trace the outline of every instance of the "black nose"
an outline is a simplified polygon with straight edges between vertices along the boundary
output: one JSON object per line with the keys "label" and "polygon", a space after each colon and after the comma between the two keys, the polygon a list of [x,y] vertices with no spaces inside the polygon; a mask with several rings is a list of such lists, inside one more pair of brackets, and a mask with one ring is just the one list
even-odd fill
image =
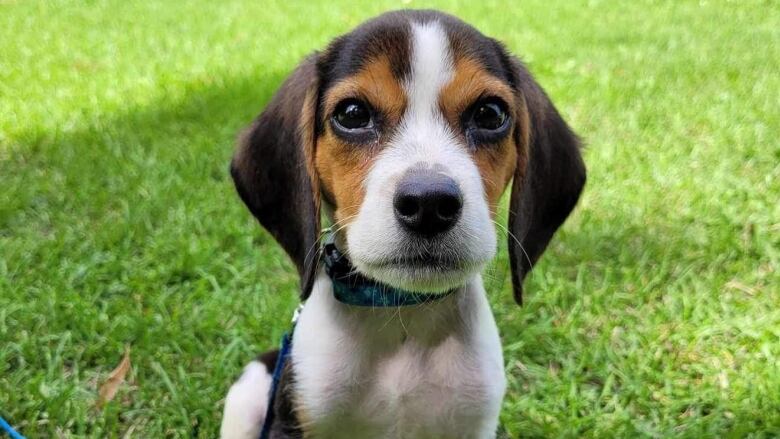
{"label": "black nose", "polygon": [[456,182],[451,178],[439,172],[431,170],[411,172],[404,176],[397,186],[394,198],[394,207],[396,218],[407,230],[426,236],[431,236],[445,232],[451,228],[459,218],[462,207],[462,198],[460,190]]}

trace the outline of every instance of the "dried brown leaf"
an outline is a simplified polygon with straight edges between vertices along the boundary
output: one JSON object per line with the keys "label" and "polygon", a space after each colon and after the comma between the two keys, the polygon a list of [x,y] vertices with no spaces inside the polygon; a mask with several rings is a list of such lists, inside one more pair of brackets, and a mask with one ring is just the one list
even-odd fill
{"label": "dried brown leaf", "polygon": [[130,354],[130,350],[128,346],[120,363],[109,375],[106,381],[101,386],[99,390],[96,406],[98,409],[102,408],[104,404],[112,400],[116,395],[127,374],[131,367]]}

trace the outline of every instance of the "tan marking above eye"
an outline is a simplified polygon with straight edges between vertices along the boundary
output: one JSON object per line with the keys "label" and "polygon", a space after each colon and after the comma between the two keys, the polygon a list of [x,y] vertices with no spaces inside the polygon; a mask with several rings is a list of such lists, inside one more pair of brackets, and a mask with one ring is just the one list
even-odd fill
{"label": "tan marking above eye", "polygon": [[482,177],[483,185],[492,215],[495,215],[500,198],[514,174],[518,164],[518,154],[525,155],[526,145],[516,145],[515,129],[524,129],[525,125],[521,122],[528,116],[517,113],[525,111],[523,105],[519,105],[515,93],[508,84],[492,75],[474,59],[461,58],[456,61],[453,78],[441,91],[439,99],[440,107],[449,124],[462,133],[463,128],[461,119],[464,112],[481,97],[498,97],[507,103],[509,113],[516,122],[509,134],[498,143],[482,148],[475,148],[471,153]]}
{"label": "tan marking above eye", "polygon": [[390,63],[386,55],[367,62],[357,74],[343,79],[326,91],[323,101],[324,116],[329,117],[340,102],[349,98],[356,98],[366,101],[373,109],[381,114],[387,123],[394,126],[400,121],[406,105],[406,97],[402,85],[393,75]]}
{"label": "tan marking above eye", "polygon": [[503,81],[495,77],[477,62],[468,58],[461,58],[456,63],[452,80],[440,91],[439,103],[445,117],[452,126],[460,127],[462,114],[481,97],[493,96],[500,98],[506,102],[509,107],[509,111],[513,116],[516,109],[514,91]]}

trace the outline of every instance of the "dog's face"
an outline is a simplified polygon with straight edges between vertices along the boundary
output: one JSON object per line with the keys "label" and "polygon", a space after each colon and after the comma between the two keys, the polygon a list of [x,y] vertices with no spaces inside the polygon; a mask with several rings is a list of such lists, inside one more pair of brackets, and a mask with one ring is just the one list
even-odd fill
{"label": "dog's face", "polygon": [[502,193],[514,177],[509,226],[515,288],[518,300],[522,279],[577,200],[585,177],[576,139],[526,70],[496,42],[451,16],[429,11],[405,11],[382,15],[334,41],[326,51],[303,62],[250,129],[234,159],[232,169],[239,193],[264,226],[270,230],[299,265],[305,295],[311,283],[321,204],[332,218],[339,246],[361,273],[387,284],[412,291],[445,292],[466,282],[493,257],[496,247],[495,213]]}
{"label": "dog's face", "polygon": [[[360,29],[361,37],[349,36],[345,39],[357,42],[348,48],[335,44],[333,58],[361,59],[361,65],[333,81],[322,92],[320,130],[315,146],[315,169],[327,200],[333,207],[336,230],[342,231],[339,242],[358,270],[371,277],[394,286],[414,291],[443,292],[462,284],[495,254],[496,234],[492,221],[500,196],[516,170],[518,153],[525,155],[525,145],[518,145],[514,135],[517,103],[509,81],[491,73],[489,64],[469,55],[468,44],[486,46],[484,39],[463,41],[455,51],[444,23],[432,21],[424,23],[382,23],[370,29]],[[372,55],[375,44],[388,46]]]}

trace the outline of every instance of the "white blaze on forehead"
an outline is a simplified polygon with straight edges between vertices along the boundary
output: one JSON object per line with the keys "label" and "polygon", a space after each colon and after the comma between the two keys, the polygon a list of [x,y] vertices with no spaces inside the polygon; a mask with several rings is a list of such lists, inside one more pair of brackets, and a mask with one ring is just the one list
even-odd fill
{"label": "white blaze on forehead", "polygon": [[406,116],[407,122],[418,122],[421,118],[426,120],[438,112],[438,98],[441,90],[453,77],[453,63],[448,38],[440,23],[435,21],[422,24],[416,23],[412,24],[412,47],[411,76],[403,85],[408,97],[409,105]]}
{"label": "white blaze on forehead", "polygon": [[410,73],[403,85],[407,98],[407,107],[397,131],[382,154],[386,158],[397,156],[387,164],[396,167],[404,168],[421,161],[431,164],[444,162],[457,142],[455,134],[440,112],[439,99],[442,89],[454,78],[454,64],[448,37],[442,25],[437,20],[425,23],[411,23],[411,64]]}
{"label": "white blaze on forehead", "polygon": [[389,175],[394,175],[398,179],[407,168],[423,163],[429,165],[440,164],[447,168],[451,168],[458,155],[469,161],[468,155],[457,139],[457,135],[441,113],[439,100],[442,90],[455,77],[454,64],[448,37],[441,23],[437,21],[423,23],[411,23],[411,64],[410,73],[404,82],[403,87],[407,97],[407,107],[398,128],[374,164],[374,172],[369,173],[367,185],[370,193],[371,183],[391,189],[385,178]]}

